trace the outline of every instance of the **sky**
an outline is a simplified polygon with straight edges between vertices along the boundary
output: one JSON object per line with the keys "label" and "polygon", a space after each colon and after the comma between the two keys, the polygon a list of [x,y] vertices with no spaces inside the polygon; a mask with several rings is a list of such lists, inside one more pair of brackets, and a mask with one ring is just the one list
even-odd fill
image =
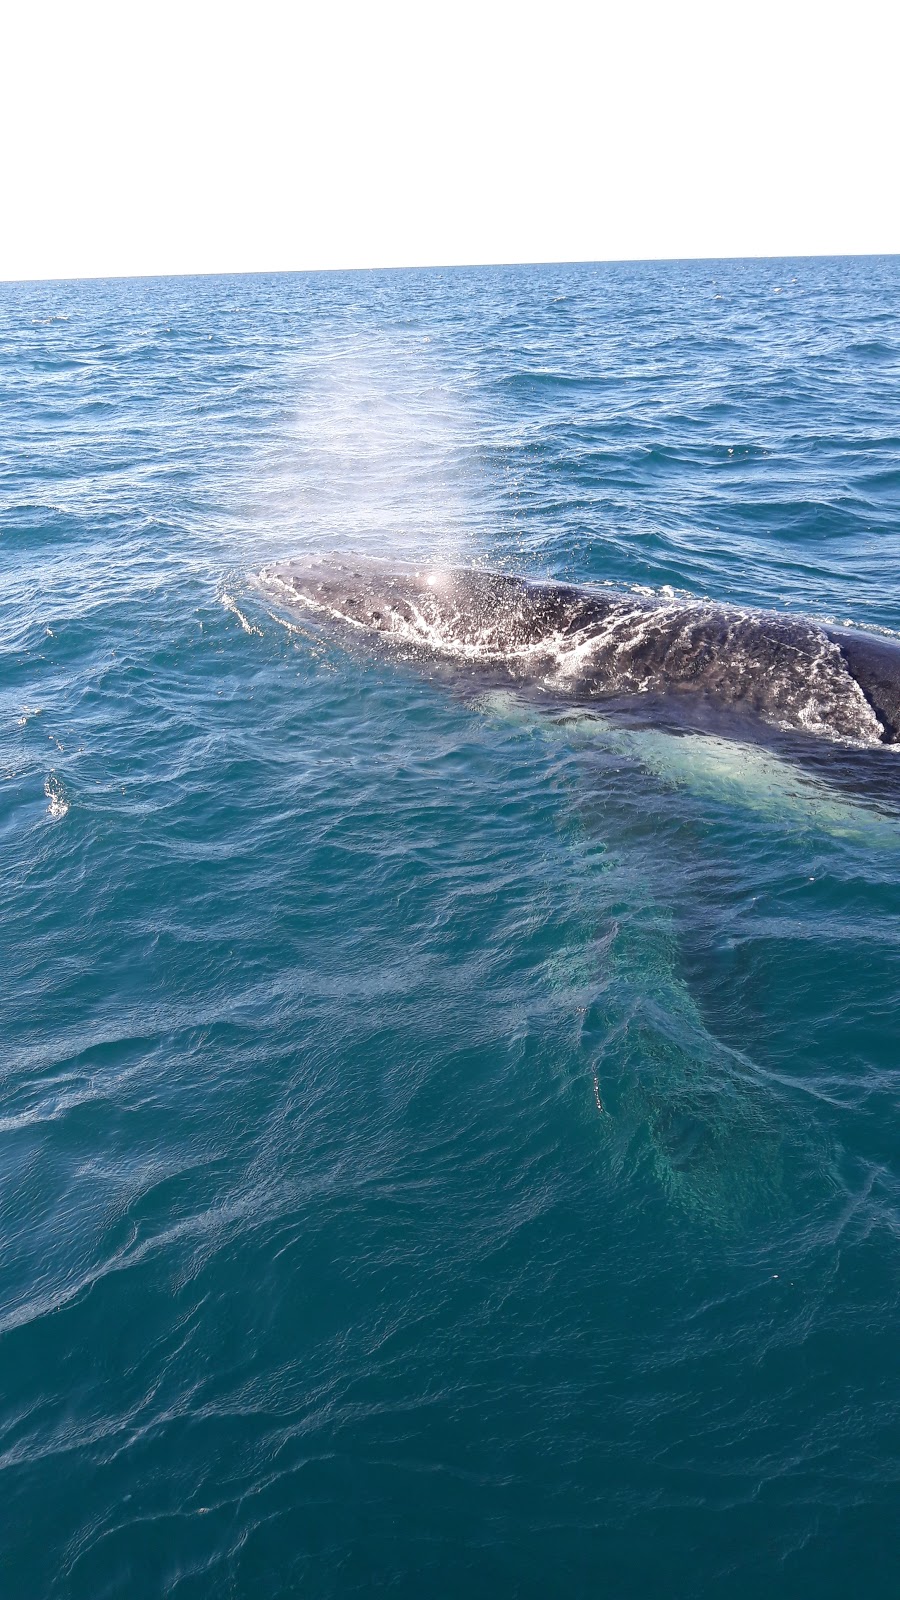
{"label": "sky", "polygon": [[590,4],[455,0],[454,4],[338,0],[322,5],[194,0],[50,0],[29,7],[21,3],[4,17],[0,137],[0,279],[545,261],[900,252],[897,8],[862,0],[852,6],[787,0]]}

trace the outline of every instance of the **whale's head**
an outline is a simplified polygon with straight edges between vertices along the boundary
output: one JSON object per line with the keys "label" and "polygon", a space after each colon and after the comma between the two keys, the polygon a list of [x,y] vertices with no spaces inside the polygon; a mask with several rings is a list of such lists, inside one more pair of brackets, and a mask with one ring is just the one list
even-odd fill
{"label": "whale's head", "polygon": [[388,563],[372,558],[311,556],[269,566],[260,573],[260,581],[273,597],[352,626],[375,632],[403,632],[413,624],[424,606],[432,619],[452,606],[453,573]]}
{"label": "whale's head", "polygon": [[400,643],[457,659],[485,662],[501,660],[510,664],[554,651],[561,637],[568,637],[585,625],[587,609],[594,620],[599,602],[593,601],[588,609],[582,593],[565,585],[535,586],[513,576],[475,569],[455,569],[383,562],[370,557],[306,557],[269,566],[260,573],[260,582],[273,598],[291,607],[365,631],[393,636]]}

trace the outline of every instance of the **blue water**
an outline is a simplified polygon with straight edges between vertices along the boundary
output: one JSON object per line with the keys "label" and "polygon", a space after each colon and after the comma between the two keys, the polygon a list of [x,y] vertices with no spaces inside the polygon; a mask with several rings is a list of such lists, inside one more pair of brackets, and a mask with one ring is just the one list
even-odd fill
{"label": "blue water", "polygon": [[764,748],[566,716],[270,613],[252,578],[273,557],[348,548],[703,595],[900,633],[900,259],[585,266],[0,286],[0,1561],[10,1597],[519,1596],[894,1596],[900,1460],[900,768],[837,750],[810,770]]}

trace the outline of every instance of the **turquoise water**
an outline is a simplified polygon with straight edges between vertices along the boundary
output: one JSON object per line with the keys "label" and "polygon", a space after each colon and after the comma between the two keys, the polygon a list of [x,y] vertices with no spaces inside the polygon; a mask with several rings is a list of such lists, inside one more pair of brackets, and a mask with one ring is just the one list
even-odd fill
{"label": "turquoise water", "polygon": [[871,259],[598,266],[0,286],[0,851],[0,1551],[10,1596],[681,1596],[894,1595],[900,1459],[900,756],[827,747],[812,765],[781,751],[543,709],[496,684],[392,656],[269,611],[252,575],[279,555],[346,548],[704,595],[900,633],[900,261]]}

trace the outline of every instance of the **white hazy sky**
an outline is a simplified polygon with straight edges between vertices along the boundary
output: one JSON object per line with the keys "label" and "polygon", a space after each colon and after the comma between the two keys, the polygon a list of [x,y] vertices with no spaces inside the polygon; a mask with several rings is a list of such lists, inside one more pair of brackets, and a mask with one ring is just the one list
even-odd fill
{"label": "white hazy sky", "polygon": [[900,251],[898,10],[891,5],[691,0],[656,3],[423,3],[341,0],[325,5],[153,0],[52,0],[6,9],[0,42],[0,278],[19,278],[587,259]]}

